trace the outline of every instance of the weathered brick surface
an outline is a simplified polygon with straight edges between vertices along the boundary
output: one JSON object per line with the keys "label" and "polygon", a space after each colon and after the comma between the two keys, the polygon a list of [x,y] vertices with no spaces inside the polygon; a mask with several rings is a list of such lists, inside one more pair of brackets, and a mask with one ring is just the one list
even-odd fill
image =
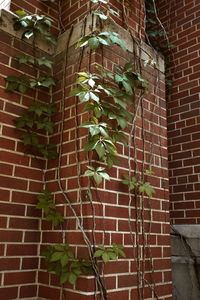
{"label": "weathered brick surface", "polygon": [[[44,259],[39,259],[39,255],[46,244],[63,243],[62,234],[59,228],[55,229],[46,221],[40,221],[41,213],[35,210],[36,196],[43,189],[41,167],[45,167],[44,161],[37,162],[34,157],[24,155],[18,132],[14,126],[13,119],[20,115],[34,97],[34,93],[30,90],[23,97],[18,93],[5,93],[5,79],[6,75],[26,73],[30,76],[34,76],[34,70],[27,66],[23,70],[17,63],[14,56],[23,52],[33,55],[33,50],[32,46],[3,32],[0,36],[2,41],[0,51],[1,63],[0,94],[1,98],[0,103],[2,114],[2,134],[1,145],[3,149],[1,153],[2,175],[0,220],[2,243],[0,249],[2,272],[0,294],[5,299],[14,299],[40,297],[51,300],[59,300],[61,291],[58,280],[55,275],[47,273]],[[137,164],[138,170],[142,170],[144,159],[144,169],[151,169],[155,174],[151,177],[146,177],[151,183],[156,191],[151,200],[144,198],[144,226],[151,250],[146,246],[145,277],[152,284],[151,269],[149,259],[152,254],[155,271],[154,278],[158,296],[164,300],[171,299],[169,224],[168,178],[167,159],[166,116],[164,78],[163,74],[159,72],[159,85],[157,86],[157,71],[149,66],[142,71],[142,75],[149,80],[149,94],[145,95],[137,116],[135,144],[131,146],[131,169],[135,168],[134,150],[136,150]],[[137,299],[137,278],[135,257],[137,253],[135,230],[136,226],[135,222],[136,214],[134,197],[131,204],[131,223],[133,231],[134,249],[131,241],[128,223],[129,212],[128,207],[129,200],[127,187],[121,184],[123,173],[128,173],[128,150],[119,142],[118,147],[120,164],[115,166],[109,172],[112,181],[102,183],[97,190],[93,189],[93,203],[95,208],[96,222],[95,236],[97,245],[103,243],[108,246],[113,243],[124,244],[125,248],[126,258],[106,265],[105,270],[105,278],[109,300],[124,299],[128,300]],[[80,180],[83,203],[81,208],[79,197],[75,150],[75,98],[68,96],[69,92],[74,86],[80,53],[73,45],[69,50],[67,59],[65,85],[65,102],[61,168],[60,172],[63,186],[78,215],[83,214],[83,224],[89,238],[92,242],[92,233],[93,221],[91,204],[86,197],[87,188],[87,178],[81,176]],[[70,244],[72,251],[79,257],[88,258],[88,252],[74,216],[60,191],[58,183],[58,158],[48,163],[46,176],[48,189],[52,192],[58,208],[66,218],[63,227],[66,242]],[[91,58],[91,71],[95,71],[95,64],[103,62],[106,69],[112,71],[117,63],[123,64],[131,59],[138,60],[132,53],[124,53],[115,45],[112,49],[106,48],[96,51]],[[64,57],[65,53],[61,53],[55,57],[55,74],[59,81],[53,91],[53,100],[58,106],[60,113],[55,117],[56,131],[50,140],[59,146],[60,142],[61,114],[61,103],[63,92]],[[89,1],[63,1],[62,20],[65,28],[70,28],[71,24],[75,24],[81,21],[88,12],[89,8]],[[71,300],[82,299],[93,299],[95,290],[94,279],[90,277],[82,276],[77,282],[75,289],[70,285],[66,283],[64,291],[66,298]],[[56,20],[54,32],[58,31],[57,17],[58,7],[54,4],[23,0],[24,1],[12,1],[11,10],[24,9],[32,13],[43,12]],[[128,1],[127,15],[130,26],[133,30],[135,36],[138,36],[139,27],[143,28],[143,24],[139,24],[140,12],[140,1]],[[86,170],[87,160],[86,154],[82,149],[83,145],[86,140],[87,131],[79,128],[77,141],[79,162],[82,173]],[[113,0],[109,4],[119,12],[119,16],[114,20],[121,26],[128,28],[123,19],[121,1]],[[77,105],[78,125],[87,120],[87,114],[82,112],[83,105]],[[89,49],[84,49],[80,70],[87,70]],[[145,287],[145,300],[153,297],[151,289]],[[140,246],[143,239],[141,228],[141,221],[138,225]],[[37,95],[41,101],[45,100],[43,91]],[[142,114],[145,118],[143,130]]]}
{"label": "weathered brick surface", "polygon": [[198,206],[200,197],[199,174],[199,167],[200,161],[199,157],[200,137],[200,127],[199,108],[200,104],[199,73],[200,59],[199,52],[200,48],[199,43],[199,33],[200,29],[199,25],[200,5],[199,1],[192,0],[188,1],[181,0],[177,1],[159,1],[159,8],[160,6],[159,16],[166,26],[167,31],[169,31],[170,42],[175,46],[172,51],[171,60],[172,62],[171,71],[173,75],[173,84],[168,93],[168,134],[170,183],[171,215],[171,219],[173,223],[200,223],[200,218]]}

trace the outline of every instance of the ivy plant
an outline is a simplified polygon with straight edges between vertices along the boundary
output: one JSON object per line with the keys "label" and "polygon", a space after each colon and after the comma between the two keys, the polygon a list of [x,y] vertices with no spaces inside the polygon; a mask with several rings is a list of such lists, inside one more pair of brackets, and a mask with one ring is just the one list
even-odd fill
{"label": "ivy plant", "polygon": [[103,167],[99,167],[95,169],[95,168],[91,166],[87,166],[88,170],[85,171],[84,176],[88,176],[88,177],[92,176],[94,179],[97,185],[98,185],[102,182],[103,178],[106,180],[110,180],[110,176],[105,172],[104,173],[105,168]]}
{"label": "ivy plant", "polygon": [[61,213],[56,210],[56,206],[53,201],[51,193],[45,190],[43,190],[42,193],[37,196],[38,204],[37,202],[36,209],[42,209],[43,213],[44,211],[45,219],[46,221],[50,221],[55,226],[57,226],[65,221]]}
{"label": "ivy plant", "polygon": [[[83,36],[79,41],[77,45],[77,49],[79,47],[89,46],[91,50],[96,50],[99,46],[100,45],[110,46],[113,43],[118,45],[125,51],[127,50],[122,40],[118,38],[118,33],[109,31],[105,31],[105,32],[96,33],[92,33],[86,36]],[[99,12],[98,15],[100,14]],[[102,16],[102,14],[100,15]],[[102,19],[102,17],[100,18]]]}
{"label": "ivy plant", "polygon": [[23,11],[19,10],[17,12],[16,10],[17,17],[13,18],[14,22],[13,28],[17,31],[23,29],[24,29],[24,31],[22,35],[22,38],[30,39],[32,37],[38,36],[42,36],[48,41],[55,45],[56,44],[56,40],[54,36],[50,33],[50,28],[53,21],[52,19],[43,15],[38,15],[36,14],[30,15]]}
{"label": "ivy plant", "polygon": [[99,249],[95,251],[94,256],[96,258],[101,258],[105,264],[111,260],[117,260],[119,255],[125,258],[126,256],[123,250],[121,249],[125,248],[121,245],[118,245],[114,243],[113,242],[112,247],[106,247],[102,245],[98,245]]}
{"label": "ivy plant", "polygon": [[[154,193],[155,195],[155,191],[151,185],[150,182],[146,182],[140,181],[142,180],[137,181],[136,177],[129,177],[129,175],[127,174],[123,174],[124,180],[122,180],[122,183],[128,185],[130,191],[135,190],[138,194],[142,194],[145,193],[150,199]],[[149,174],[150,176],[150,173]]]}
{"label": "ivy plant", "polygon": [[54,123],[50,119],[51,116],[57,113],[57,110],[54,104],[50,103],[51,104],[43,104],[32,102],[25,112],[22,117],[19,117],[14,120],[16,124],[16,128],[26,130],[21,135],[22,142],[26,148],[26,153],[38,154],[42,154],[45,158],[50,159],[56,158],[58,154],[55,149],[55,145],[51,144],[44,144],[40,142],[40,135],[38,134],[38,130],[42,135],[42,130],[45,130],[48,134],[52,134],[54,131]]}
{"label": "ivy plant", "polygon": [[92,274],[93,272],[92,266],[90,261],[82,259],[75,259],[73,253],[70,249],[69,244],[61,245],[63,244],[57,244],[53,246],[49,245],[42,253],[42,254],[45,258],[45,259],[48,264],[48,271],[50,272],[52,271],[56,273],[60,280],[60,284],[63,284],[68,281],[68,282],[73,285],[77,282],[76,281],[81,274]]}

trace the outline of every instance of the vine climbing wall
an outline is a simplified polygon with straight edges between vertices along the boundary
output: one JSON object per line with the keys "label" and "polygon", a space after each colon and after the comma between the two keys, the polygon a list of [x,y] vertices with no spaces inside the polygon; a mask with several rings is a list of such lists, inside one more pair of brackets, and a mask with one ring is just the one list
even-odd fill
{"label": "vine climbing wall", "polygon": [[[2,140],[2,153],[1,158],[3,174],[1,197],[1,235],[2,243],[0,247],[1,263],[2,268],[0,294],[4,300],[9,299],[84,299],[160,299],[167,300],[171,299],[171,266],[170,259],[168,181],[165,85],[163,60],[144,44],[143,3],[139,1],[113,1],[109,3],[111,9],[118,13],[104,23],[90,15],[98,1],[62,1],[62,6],[54,3],[36,1],[32,2],[23,1],[20,7],[17,1],[11,1],[11,10],[24,9],[30,13],[47,14],[54,20],[52,32],[59,35],[57,46],[40,46],[40,42],[34,46],[28,41],[21,39],[21,35],[12,30],[7,30],[5,24],[9,21],[12,28],[12,18],[7,11],[2,13],[1,56],[1,74]],[[84,145],[90,137],[86,127],[80,127],[83,123],[88,121],[88,111],[84,111],[85,103],[81,103],[73,90],[77,85],[77,72],[89,72],[100,77],[100,71],[95,66],[102,66],[105,71],[116,75],[116,65],[123,67],[130,62],[138,83],[131,98],[132,102],[125,107],[134,116],[124,131],[127,146],[121,141],[116,143],[119,163],[115,163],[111,168],[107,168],[105,162],[100,162],[101,167],[105,167],[110,180],[103,179],[99,185],[95,184],[95,180],[83,175],[87,169],[88,163],[96,168],[99,159],[98,154],[84,151]],[[14,125],[13,119],[21,115],[33,98],[41,102],[52,101],[59,111],[52,119],[55,124],[54,133],[48,136],[49,142],[57,146],[58,157],[52,160],[38,159],[32,155],[25,155],[19,132]],[[58,83],[49,91],[43,88],[36,92],[30,88],[22,95],[17,91],[11,92],[5,91],[6,83],[5,78],[9,75],[26,73],[28,77],[34,77],[36,68],[18,64],[14,55],[23,53],[38,57],[45,55],[54,62],[53,71]],[[60,284],[58,276],[53,272],[47,272],[47,263],[41,254],[47,245],[64,244],[68,244],[75,258],[92,261],[95,277],[91,271],[89,275],[83,274],[72,285],[68,279],[65,284]],[[82,36],[87,35],[92,31],[115,32],[128,50],[120,48],[121,43],[91,49],[88,45],[77,49],[77,43]],[[35,208],[38,196],[45,187],[51,193],[57,209],[65,218],[59,227],[44,219],[44,212]],[[104,257],[90,258],[100,246],[112,249],[114,243],[121,246],[122,255],[118,255],[118,259],[105,262]],[[109,126],[116,126],[116,119],[110,117]],[[136,181],[133,190],[129,184],[131,179]],[[130,178],[126,184],[124,174]],[[106,122],[104,115],[99,122]],[[103,2],[103,9],[108,9]]]}

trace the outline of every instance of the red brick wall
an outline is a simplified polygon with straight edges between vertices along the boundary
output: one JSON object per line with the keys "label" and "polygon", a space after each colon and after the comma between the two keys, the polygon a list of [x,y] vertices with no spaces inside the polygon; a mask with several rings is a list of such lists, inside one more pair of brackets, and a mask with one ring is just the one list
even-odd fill
{"label": "red brick wall", "polygon": [[19,132],[15,128],[13,119],[22,115],[26,107],[33,99],[33,91],[30,90],[23,96],[18,93],[9,93],[5,91],[6,84],[5,77],[9,75],[19,75],[24,72],[29,76],[33,76],[35,72],[30,66],[20,66],[15,57],[15,55],[22,53],[33,55],[33,51],[32,47],[6,33],[1,30],[0,39],[0,56],[1,60],[0,65],[0,96],[1,118],[1,136],[0,140],[1,150],[0,156],[1,164],[0,220],[0,234],[1,244],[0,249],[1,257],[0,262],[2,284],[0,290],[1,299],[16,299],[32,297],[36,296],[36,283],[38,264],[39,260],[38,255],[39,244],[41,236],[39,229],[39,219],[42,215],[35,208],[37,194],[43,188],[41,168],[40,163],[44,167],[45,165],[43,161],[38,161],[33,157],[24,155],[22,142],[19,139]]}
{"label": "red brick wall", "polygon": [[[33,96],[29,90],[23,97],[17,93],[5,93],[5,77],[19,71],[19,67],[13,57],[22,50],[31,54],[32,48],[26,43],[14,38],[4,33],[0,35],[2,40],[1,55],[2,74],[0,85],[3,126],[2,158],[4,178],[1,195],[1,226],[5,239],[0,247],[3,269],[1,274],[2,286],[0,293],[4,299],[27,298],[39,296],[51,300],[59,299],[61,291],[57,278],[53,274],[49,275],[46,271],[46,267],[43,259],[39,260],[39,255],[46,244],[62,243],[62,231],[53,229],[45,220],[40,223],[40,214],[35,210],[36,196],[42,189],[42,177],[40,166],[34,158],[24,155],[18,132],[14,129],[13,118],[20,115],[31,100]],[[138,167],[141,171],[144,154],[144,168],[154,170],[154,176],[145,179],[150,181],[156,191],[150,202],[144,199],[144,209],[145,229],[149,236],[154,267],[155,271],[154,276],[157,295],[164,300],[171,300],[171,277],[169,229],[167,152],[165,95],[164,76],[160,73],[159,84],[156,88],[158,72],[149,66],[143,71],[143,76],[150,81],[149,87],[150,93],[143,99],[144,133],[142,129],[142,108],[139,109],[136,125],[136,132],[135,145],[131,147],[131,168],[135,165],[133,154],[135,147]],[[133,252],[128,225],[128,192],[126,187],[121,184],[122,174],[128,172],[128,151],[119,142],[118,147],[120,162],[120,166],[114,166],[109,172],[112,180],[103,183],[98,189],[98,194],[93,190],[96,219],[96,227],[95,234],[97,245],[103,243],[102,239],[105,233],[105,245],[110,245],[114,242],[124,244],[127,257],[116,262],[109,263],[105,268],[105,279],[108,292],[109,300],[123,298],[127,300],[137,299],[137,288],[135,258]],[[77,172],[75,156],[75,116],[74,98],[66,97],[75,81],[78,65],[79,51],[72,46],[69,50],[66,71],[64,126],[62,150],[61,172],[62,184],[79,215],[80,205],[78,198],[78,189]],[[58,184],[58,159],[48,163],[47,170],[47,187],[53,193],[55,200],[65,217],[65,223],[63,227],[66,241],[77,256],[88,257],[88,252],[72,213],[61,193]],[[80,299],[93,299],[94,278],[82,276],[77,282],[75,289],[69,284],[65,285],[66,298],[71,300]],[[67,8],[69,16],[63,11],[63,24],[67,28],[73,23],[79,22],[88,8],[89,1],[73,1],[64,3]],[[112,50],[105,48],[103,52],[104,64],[107,69],[112,71],[116,63],[123,64],[130,59],[135,59],[132,53],[124,54],[116,45]],[[55,59],[55,74],[59,80],[53,94],[53,100],[61,110],[63,65],[65,53],[61,53]],[[91,241],[92,217],[91,206],[85,196],[87,189],[87,178],[82,177],[81,182],[83,203],[84,227]],[[128,8],[127,14],[131,26],[137,36],[139,27],[137,21],[133,23],[135,16],[139,17],[139,2],[135,1],[134,9]],[[53,16],[52,10],[56,11],[55,5],[51,5],[52,9],[38,1],[33,2],[23,1],[24,8],[33,13],[40,10],[40,5],[45,6],[48,13]],[[145,277],[152,284],[152,274],[149,259],[151,254],[146,246]],[[56,117],[57,131],[51,140],[59,145],[60,139],[61,113]],[[120,1],[111,1],[111,5],[115,5],[120,15],[116,22],[126,28],[126,26],[120,18],[122,14]],[[85,153],[80,149],[79,156],[81,171],[85,171],[87,162]],[[97,51],[91,58],[92,65],[102,62],[102,52]],[[88,49],[86,49],[82,60],[81,69],[88,69]],[[87,134],[85,130],[78,129],[78,140],[82,146]],[[135,204],[133,199],[132,206],[132,215],[133,237],[135,244]],[[82,113],[80,104],[78,110],[78,124],[87,119],[87,114]],[[152,298],[151,288],[145,287],[145,299]],[[139,231],[139,242],[142,250],[142,235],[140,222]],[[12,9],[18,9],[18,1],[12,1]],[[31,76],[34,71],[28,67],[24,71]],[[73,3],[71,7],[67,3]]]}
{"label": "red brick wall", "polygon": [[178,1],[159,1],[158,6],[160,7],[159,16],[164,23],[169,34],[170,40],[175,46],[172,51],[173,55],[169,56],[172,62],[171,71],[173,75],[173,86],[169,89],[168,100],[168,132],[170,183],[171,217],[173,223],[200,223],[200,187],[199,182],[200,160],[200,109],[199,111],[200,103],[200,74],[199,70],[200,66],[199,46],[200,38],[199,34],[200,30],[200,5],[199,1],[191,0],[180,0]]}

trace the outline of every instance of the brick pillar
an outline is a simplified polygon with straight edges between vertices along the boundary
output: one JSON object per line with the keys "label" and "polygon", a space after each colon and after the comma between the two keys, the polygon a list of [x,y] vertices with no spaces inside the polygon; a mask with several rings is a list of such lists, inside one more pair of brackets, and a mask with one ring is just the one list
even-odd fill
{"label": "brick pillar", "polygon": [[[156,194],[149,203],[145,197],[145,235],[150,230],[149,239],[155,271],[154,276],[157,294],[163,299],[171,299],[171,270],[169,228],[167,150],[165,93],[163,61],[155,57],[150,48],[142,44],[142,62],[150,57],[154,57],[157,62],[157,70],[149,66],[142,70],[143,77],[149,80],[149,94],[145,96],[143,101],[144,127],[144,139],[142,132],[142,109],[140,105],[137,116],[135,145],[131,147],[130,165],[134,170],[134,148],[136,153],[138,168],[142,168],[143,154],[145,161],[145,169],[151,169],[155,174],[151,177],[147,177],[155,189]],[[114,243],[123,244],[127,259],[120,258],[118,262],[110,262],[105,267],[105,280],[108,292],[108,299],[137,299],[137,281],[136,262],[133,253],[128,223],[128,206],[129,198],[127,189],[121,182],[124,173],[128,173],[128,150],[119,142],[118,147],[120,164],[114,166],[109,172],[112,181],[103,182],[97,189],[93,189],[93,204],[95,208],[95,236],[97,245],[104,243],[107,247]],[[77,166],[75,150],[76,137],[75,132],[76,128],[75,117],[75,97],[68,97],[70,91],[74,86],[80,53],[80,49],[75,49],[76,43],[81,35],[81,30],[84,26],[84,20],[81,20],[88,7],[77,2],[70,6],[66,6],[66,13],[63,9],[63,22],[67,28],[73,23],[75,24],[69,44],[65,69],[63,70],[66,55],[65,46],[68,42],[70,29],[60,37],[55,62],[55,72],[60,80],[66,74],[65,89],[64,128],[63,135],[61,168],[60,173],[63,187],[79,217],[81,208],[79,197],[80,193],[77,175]],[[125,29],[116,23],[108,22],[104,30],[112,30],[118,32],[129,51],[125,53],[117,46],[104,47],[103,52],[98,50],[89,58],[89,48],[84,49],[80,67],[80,71],[87,71],[90,60],[90,72],[95,71],[95,65],[103,63],[107,70],[113,71],[116,64],[124,64],[130,60],[135,60],[138,64],[138,56],[133,55],[133,47],[136,53],[140,52]],[[70,244],[71,248],[79,259],[81,257],[88,258],[88,250],[74,216],[58,186],[58,162],[54,161],[48,165],[47,177],[49,189],[55,194],[55,199],[60,210],[64,213],[66,220],[64,227],[66,242]],[[71,299],[94,299],[95,286],[93,277],[81,276],[73,288],[69,283],[64,285],[64,294]],[[46,266],[42,260],[39,275],[39,297],[50,299],[58,299],[61,295],[57,279],[54,274],[46,274]],[[86,177],[80,177],[82,201],[83,226],[89,239],[93,243],[92,229],[93,225],[92,207],[86,196],[88,188]],[[78,104],[77,111],[78,128],[77,133],[78,154],[82,175],[86,169],[87,161],[86,153],[82,150],[87,136],[87,131],[78,126],[89,117],[82,110],[85,105]],[[60,230],[53,230],[47,223],[43,221],[42,244],[62,242],[62,235]],[[54,95],[54,101],[60,105],[63,94],[63,83],[59,83]],[[152,285],[151,268],[149,264],[150,252],[146,247],[146,277]],[[134,246],[136,245],[135,224],[135,204],[133,199],[131,207]],[[145,287],[145,299],[153,297],[151,288]],[[58,132],[52,140],[60,142],[59,129],[62,122],[58,119]],[[88,15],[86,22],[86,33],[90,31],[91,17]],[[140,246],[142,250],[142,232],[140,226],[139,231]],[[157,76],[159,76],[159,83],[157,87]],[[92,26],[96,27],[96,20]],[[135,29],[139,24],[135,23]]]}
{"label": "brick pillar", "polygon": [[[150,182],[156,191],[149,203],[147,198],[144,198],[144,224],[145,234],[149,239],[150,248],[146,247],[145,276],[151,286],[155,281],[156,291],[160,299],[167,300],[171,299],[170,254],[169,229],[167,151],[165,94],[163,61],[155,57],[151,49],[142,43],[140,51],[128,32],[126,22],[122,19],[123,15],[121,1],[110,1],[111,7],[117,9],[119,16],[115,18],[116,23],[108,21],[105,30],[117,31],[129,50],[125,53],[116,45],[110,48],[104,47],[102,56],[101,48],[91,55],[91,72],[95,71],[95,64],[101,64],[103,59],[104,66],[108,70],[113,71],[116,64],[124,65],[128,60],[134,60],[138,67],[140,55],[143,77],[149,80],[149,92],[140,103],[137,113],[135,132],[135,138],[131,145],[131,158],[128,157],[128,150],[122,144],[118,143],[119,160],[120,164],[113,167],[109,172],[111,180],[102,183],[97,189],[93,188],[93,204],[95,208],[95,236],[97,245],[102,244],[109,247],[112,243],[123,244],[126,258],[121,258],[116,262],[109,262],[105,267],[105,279],[109,300],[124,298],[128,300],[137,299],[137,276],[136,265],[137,247],[135,230],[136,212],[134,196],[131,205],[131,223],[133,230],[133,245],[130,237],[129,222],[129,197],[127,187],[121,183],[124,173],[128,173],[130,160],[133,176],[135,163],[134,151],[136,155],[138,170],[142,169],[144,158],[144,169],[151,169],[154,173],[153,177],[146,176],[146,180]],[[19,137],[14,129],[11,116],[15,115],[16,107],[10,112],[9,106],[16,102],[19,116],[25,104],[18,93],[8,97],[4,90],[5,84],[4,79],[1,84],[3,97],[6,103],[1,105],[9,111],[4,118],[5,123],[3,132],[5,141],[6,154],[2,160],[5,166],[5,161],[9,156],[9,162],[7,163],[9,182],[3,189],[4,197],[2,201],[4,210],[9,204],[9,216],[7,210],[2,227],[8,228],[12,237],[2,248],[2,255],[8,256],[7,269],[12,258],[7,245],[12,243],[13,253],[17,254],[17,267],[2,273],[3,293],[4,299],[25,298],[37,297],[52,300],[61,299],[61,291],[57,276],[47,273],[43,257],[38,260],[40,252],[46,244],[63,243],[63,233],[59,228],[54,228],[46,221],[40,222],[40,216],[36,214],[34,207],[36,200],[36,195],[42,190],[42,183],[41,172],[34,159],[24,155],[20,145]],[[55,119],[56,125],[56,134],[50,139],[60,147],[60,134],[62,122],[62,102],[64,90],[64,116],[61,167],[60,173],[63,189],[79,216],[81,209],[79,196],[80,192],[78,182],[75,149],[75,98],[67,96],[74,85],[81,50],[74,48],[81,35],[81,30],[84,26],[84,16],[90,10],[89,1],[65,2],[63,8],[62,22],[66,28],[70,28],[72,23],[75,24],[67,54],[64,46],[68,44],[69,30],[59,37],[58,47],[55,56],[55,75],[59,79],[56,87],[53,92],[53,100],[61,111]],[[48,163],[46,176],[48,188],[52,193],[59,210],[63,212],[65,219],[63,227],[65,237],[76,257],[88,258],[88,250],[74,216],[61,191],[58,182],[58,159]],[[69,300],[82,299],[94,299],[95,284],[93,276],[81,276],[74,287],[69,284],[64,284],[64,293]],[[88,187],[87,177],[80,177],[82,200],[83,225],[89,239],[93,245],[93,237],[92,233],[93,223],[92,207],[86,196]],[[127,12],[127,18],[136,38],[140,35],[144,40],[143,23],[139,24],[140,16],[142,20],[140,1],[126,1],[130,6]],[[13,44],[13,36],[8,38],[2,35],[5,52],[3,57],[4,77],[12,73],[14,66],[6,67],[13,53],[7,45],[12,46],[20,51],[26,51],[27,44],[17,39]],[[78,157],[80,163],[81,175],[86,170],[87,160],[86,154],[82,149],[87,136],[87,131],[78,127],[77,134]],[[15,226],[10,224],[11,217],[15,200],[19,209],[23,208],[22,218],[17,214]],[[79,70],[88,70],[89,49],[85,48]],[[87,120],[87,114],[82,111],[83,105],[77,104],[77,115],[78,125]],[[8,155],[9,151],[8,136],[15,142],[12,146],[12,154],[17,149],[20,165]],[[143,61],[153,57],[157,63],[155,70],[152,66],[143,67]],[[142,252],[142,236],[141,220],[138,225],[139,237],[139,251]],[[144,299],[153,298],[152,290],[146,285]],[[30,259],[28,273],[22,272],[26,257]],[[91,17],[87,15],[86,32],[90,31]],[[151,254],[155,271],[153,277],[150,262]],[[48,5],[44,3],[48,8],[47,12],[52,12],[51,7],[55,8],[54,4]],[[24,169],[29,169],[25,179],[20,177],[25,174]],[[12,234],[19,231],[18,240],[14,241],[17,236]],[[16,222],[22,219],[26,220],[25,224]],[[29,222],[35,225],[34,229],[29,227]],[[39,7],[34,7],[34,13],[38,11]],[[31,237],[34,231],[37,237]],[[10,277],[10,281],[6,281],[6,276]],[[11,201],[10,195],[15,196]],[[12,128],[10,135],[8,128]],[[21,224],[20,231],[17,224]],[[29,7],[31,14],[33,9]],[[26,5],[32,6],[25,1]],[[140,206],[138,210],[140,216]]]}

